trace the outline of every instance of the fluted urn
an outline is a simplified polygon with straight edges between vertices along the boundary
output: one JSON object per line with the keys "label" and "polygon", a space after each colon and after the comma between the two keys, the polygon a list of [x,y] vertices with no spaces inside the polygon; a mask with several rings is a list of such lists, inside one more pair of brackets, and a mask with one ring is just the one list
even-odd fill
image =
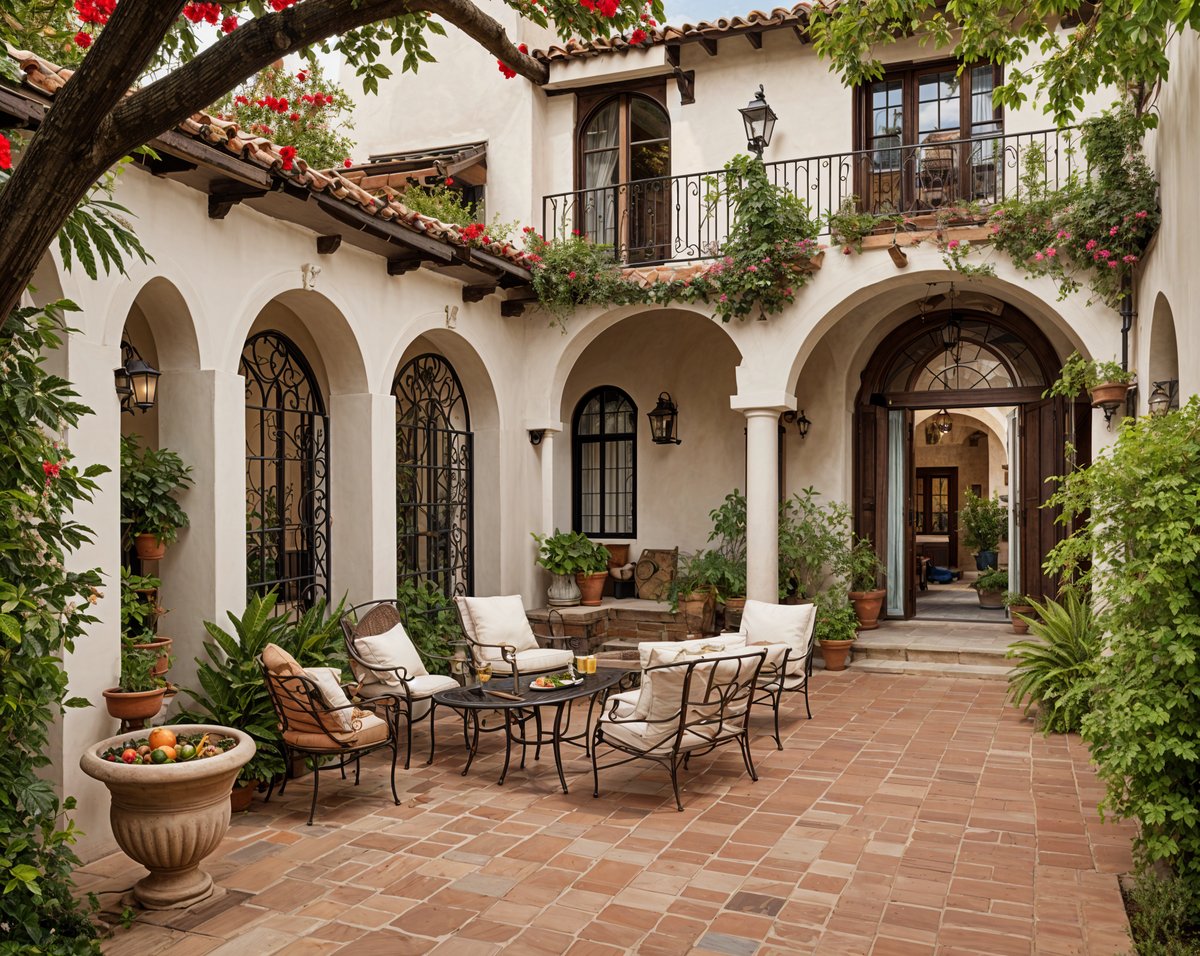
{"label": "fluted urn", "polygon": [[151,872],[132,888],[136,901],[153,910],[184,908],[209,898],[213,892],[213,878],[198,865],[218,847],[230,823],[230,793],[240,770],[253,756],[256,748],[252,737],[239,730],[223,726],[181,724],[170,727],[178,734],[236,738],[238,744],[221,754],[185,762],[150,765],[131,765],[103,760],[100,754],[124,743],[140,732],[108,738],[88,748],[79,759],[83,772],[107,785],[111,796],[110,820],[115,839],[124,853]]}

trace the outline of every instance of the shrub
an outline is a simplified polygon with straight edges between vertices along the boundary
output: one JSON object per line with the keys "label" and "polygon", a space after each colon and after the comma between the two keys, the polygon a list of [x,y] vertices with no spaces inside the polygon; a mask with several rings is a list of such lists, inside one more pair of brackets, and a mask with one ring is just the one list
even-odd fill
{"label": "shrub", "polygon": [[536,563],[553,574],[593,573],[607,570],[610,554],[604,546],[594,542],[581,532],[561,532],[556,529],[554,535],[542,535],[531,533],[540,548]]}
{"label": "shrub", "polygon": [[970,586],[977,591],[1007,591],[1009,586],[1008,574],[1006,570],[993,569],[980,575]]}
{"label": "shrub", "polygon": [[1005,533],[1007,522],[1007,510],[996,496],[990,499],[978,497],[968,488],[964,495],[964,506],[959,512],[959,518],[964,531],[964,545],[979,552],[995,552]]}
{"label": "shrub", "polygon": [[836,576],[844,563],[849,540],[851,515],[848,507],[838,502],[821,503],[821,495],[812,487],[807,487],[780,504],[778,538],[779,598],[794,596],[804,599],[816,597],[832,574]]}
{"label": "shrub", "polygon": [[190,469],[175,452],[165,449],[143,448],[136,434],[121,437],[121,520],[129,537],[150,533],[165,544],[176,540],[179,530],[187,526],[188,517],[173,496],[191,485]]}
{"label": "shrub", "polygon": [[834,588],[819,595],[816,600],[817,609],[814,636],[817,641],[856,640],[859,624],[858,617],[846,594],[838,588]]}
{"label": "shrub", "polygon": [[1149,868],[1143,868],[1137,875],[1136,880],[1126,899],[1127,909],[1130,920],[1130,933],[1139,956],[1200,956],[1200,896],[1184,882],[1175,877],[1158,875]]}

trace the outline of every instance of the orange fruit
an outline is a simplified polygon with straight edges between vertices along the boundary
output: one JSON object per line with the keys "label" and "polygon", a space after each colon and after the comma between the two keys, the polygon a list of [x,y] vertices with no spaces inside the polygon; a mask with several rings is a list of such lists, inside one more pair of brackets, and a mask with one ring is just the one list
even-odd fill
{"label": "orange fruit", "polygon": [[166,754],[168,761],[175,761],[177,758],[177,754],[175,746],[165,745],[158,748]]}
{"label": "orange fruit", "polygon": [[160,747],[174,747],[177,741],[175,733],[167,727],[156,727],[150,732],[148,742],[151,749],[157,749]]}

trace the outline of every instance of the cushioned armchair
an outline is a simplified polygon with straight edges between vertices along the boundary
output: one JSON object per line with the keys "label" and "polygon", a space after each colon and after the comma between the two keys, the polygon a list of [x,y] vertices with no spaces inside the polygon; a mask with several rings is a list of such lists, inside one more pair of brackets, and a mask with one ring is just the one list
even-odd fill
{"label": "cushioned armchair", "polygon": [[516,595],[492,597],[455,597],[460,624],[474,662],[491,664],[493,675],[514,677],[514,687],[523,677],[556,672],[567,668],[574,656],[570,649],[546,648],[539,645],[527,618],[522,598]]}
{"label": "cushioned armchair", "polygon": [[429,763],[433,762],[435,746],[435,720],[436,702],[431,698],[435,692],[460,686],[453,677],[429,673],[438,661],[451,670],[456,663],[452,658],[420,651],[408,636],[405,610],[394,600],[381,600],[362,604],[349,609],[340,620],[352,669],[358,682],[357,696],[362,702],[385,708],[391,719],[404,722],[406,735],[405,770],[410,766],[413,723],[428,719],[430,735]]}
{"label": "cushioned armchair", "polygon": [[[313,790],[308,825],[312,825],[317,803],[320,774],[330,770],[344,771],[352,760],[355,767],[355,786],[359,781],[359,758],[384,747],[392,750],[391,786],[394,803],[400,804],[394,781],[398,753],[396,723],[360,709],[348,699],[336,668],[302,668],[288,652],[274,644],[268,644],[258,659],[277,717],[284,760],[290,769],[294,756],[313,758]],[[282,796],[287,783],[286,775],[279,791]],[[327,763],[324,758],[333,758],[335,762]]]}
{"label": "cushioned armchair", "polygon": [[772,706],[774,714],[774,736],[778,749],[782,750],[779,722],[779,713],[783,692],[803,693],[807,716],[811,719],[808,690],[812,669],[816,608],[814,604],[782,605],[747,599],[738,634],[744,637],[748,648],[762,646],[770,650],[758,679],[754,703]]}
{"label": "cushioned armchair", "polygon": [[[678,811],[684,810],[679,796],[678,771],[693,756],[705,754],[723,745],[737,743],[751,779],[757,781],[749,746],[748,720],[756,682],[768,652],[766,648],[727,647],[722,650],[681,647],[683,643],[703,645],[701,641],[669,644],[650,650],[639,691],[614,696],[606,702],[594,729],[591,750],[594,780],[594,796],[599,797],[599,771],[642,759],[654,760],[669,771]],[[619,758],[603,765],[599,763],[601,746]]]}

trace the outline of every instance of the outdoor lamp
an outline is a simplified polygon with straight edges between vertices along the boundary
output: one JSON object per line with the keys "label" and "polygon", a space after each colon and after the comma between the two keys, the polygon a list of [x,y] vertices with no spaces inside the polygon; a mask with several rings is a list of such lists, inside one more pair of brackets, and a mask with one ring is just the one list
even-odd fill
{"label": "outdoor lamp", "polygon": [[946,408],[943,408],[937,412],[933,418],[933,423],[943,435],[951,432],[953,424],[950,414]]}
{"label": "outdoor lamp", "polygon": [[655,408],[647,414],[650,422],[652,441],[656,444],[681,444],[681,440],[675,437],[678,411],[677,405],[672,401],[670,394],[664,391],[660,394]]}
{"label": "outdoor lamp", "polygon": [[783,416],[786,423],[795,423],[801,439],[806,438],[812,423],[807,418],[803,409],[798,412],[792,411],[786,411]]}
{"label": "outdoor lamp", "polygon": [[156,403],[157,383],[161,373],[139,358],[133,358],[127,363],[125,370],[131,392],[131,403],[143,411],[154,407]]}
{"label": "outdoor lamp", "polygon": [[949,352],[956,353],[961,343],[962,329],[961,322],[953,312],[941,331],[941,338],[944,349]]}
{"label": "outdoor lamp", "polygon": [[748,105],[739,110],[743,118],[747,139],[747,148],[761,160],[765,149],[770,143],[777,116],[765,100],[764,87],[760,84],[758,91]]}
{"label": "outdoor lamp", "polygon": [[1164,386],[1168,383],[1155,381],[1153,390],[1148,400],[1148,412],[1153,417],[1164,417],[1170,409],[1171,403],[1171,398],[1168,391]]}

